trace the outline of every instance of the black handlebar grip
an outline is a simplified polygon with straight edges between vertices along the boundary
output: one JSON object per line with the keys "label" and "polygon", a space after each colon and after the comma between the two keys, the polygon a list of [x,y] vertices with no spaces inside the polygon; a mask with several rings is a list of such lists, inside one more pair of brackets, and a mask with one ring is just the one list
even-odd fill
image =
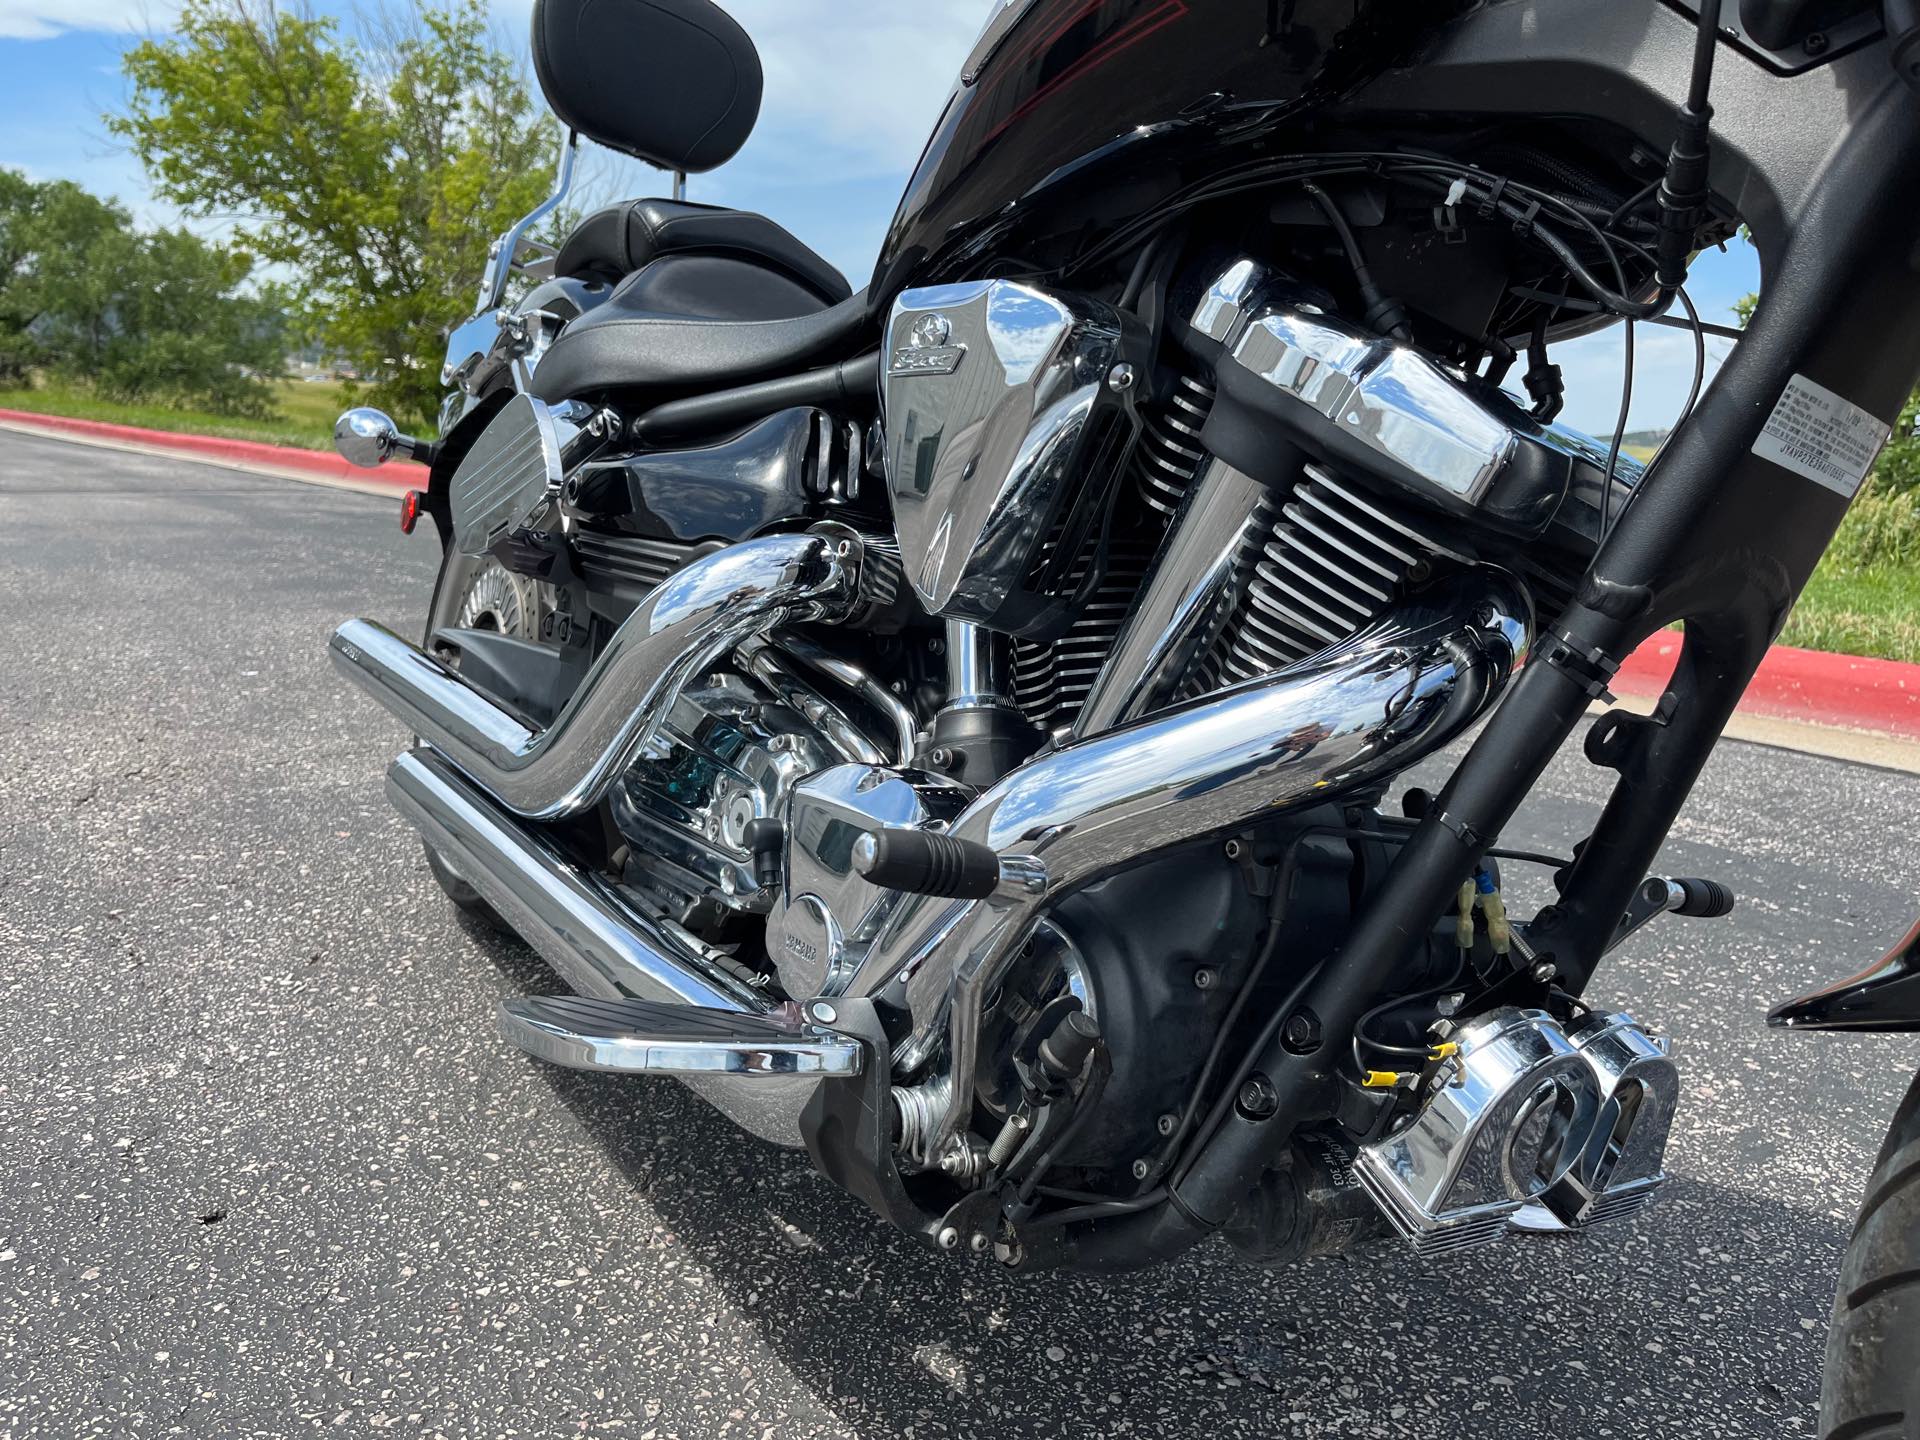
{"label": "black handlebar grip", "polygon": [[1701,878],[1675,878],[1670,882],[1680,888],[1684,898],[1672,913],[1684,916],[1700,918],[1716,918],[1730,914],[1735,905],[1735,896],[1727,886],[1713,880]]}
{"label": "black handlebar grip", "polygon": [[993,893],[999,884],[999,858],[988,846],[928,831],[901,828],[877,830],[855,841],[853,867],[872,883],[894,890],[951,898],[983,898]]}

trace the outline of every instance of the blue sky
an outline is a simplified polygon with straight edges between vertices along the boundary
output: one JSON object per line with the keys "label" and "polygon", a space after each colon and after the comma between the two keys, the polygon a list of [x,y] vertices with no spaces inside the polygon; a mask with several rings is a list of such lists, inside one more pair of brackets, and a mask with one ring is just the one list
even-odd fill
{"label": "blue sky", "polygon": [[[760,46],[768,91],[755,137],[728,167],[692,180],[691,198],[759,210],[774,217],[841,267],[858,286],[866,277],[906,178],[990,0],[724,0]],[[41,178],[69,178],[124,201],[148,224],[178,223],[180,217],[151,200],[140,167],[106,133],[101,117],[121,101],[120,55],[144,33],[164,32],[173,10],[167,0],[0,0],[0,162]],[[1617,413],[1622,364],[1618,338],[1610,335],[1555,347],[1569,386],[1566,422],[1595,433],[1610,433]],[[1630,428],[1668,425],[1683,401],[1692,367],[1692,338],[1681,332],[1642,326]],[[1691,289],[1704,317],[1728,321],[1732,303],[1758,286],[1757,264],[1751,247],[1740,242],[1697,261]],[[593,183],[609,197],[660,191],[661,176],[606,155],[589,169]],[[524,53],[530,0],[494,0],[501,43]],[[1710,356],[1724,355],[1731,342],[1709,340]]]}

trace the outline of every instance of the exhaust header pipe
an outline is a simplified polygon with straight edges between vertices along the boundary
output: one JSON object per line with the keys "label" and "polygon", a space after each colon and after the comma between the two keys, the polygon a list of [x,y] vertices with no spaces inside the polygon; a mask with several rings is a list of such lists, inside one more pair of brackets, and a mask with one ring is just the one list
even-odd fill
{"label": "exhaust header pipe", "polygon": [[928,1146],[930,1154],[958,1130],[969,1106],[983,1004],[1044,909],[1077,888],[1169,847],[1272,818],[1287,809],[1382,782],[1456,737],[1487,710],[1526,651],[1532,608],[1516,582],[1502,572],[1482,569],[1431,590],[1340,645],[1271,675],[1046,754],[1008,775],[971,804],[946,833],[1018,862],[1036,882],[970,901],[894,892],[889,914],[845,988],[855,995],[904,994],[914,1030],[894,1055],[897,1072],[911,1071],[933,1056],[944,1036],[954,1079],[951,1102]]}
{"label": "exhaust header pipe", "polygon": [[847,531],[839,529],[753,539],[710,554],[664,580],[623,622],[554,723],[543,731],[530,727],[436,659],[371,620],[348,621],[332,635],[328,649],[340,669],[510,812],[535,820],[554,820],[590,809],[638,757],[670,702],[687,683],[746,639],[790,623],[849,620],[868,598],[885,599],[893,590],[884,559]]}

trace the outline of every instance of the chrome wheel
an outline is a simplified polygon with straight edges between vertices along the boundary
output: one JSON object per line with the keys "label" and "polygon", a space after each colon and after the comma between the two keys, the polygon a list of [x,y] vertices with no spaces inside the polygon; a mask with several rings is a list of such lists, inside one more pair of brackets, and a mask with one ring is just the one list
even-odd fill
{"label": "chrome wheel", "polygon": [[459,628],[493,631],[518,639],[531,640],[538,638],[540,614],[539,583],[511,574],[496,560],[485,558],[467,579],[455,624]]}

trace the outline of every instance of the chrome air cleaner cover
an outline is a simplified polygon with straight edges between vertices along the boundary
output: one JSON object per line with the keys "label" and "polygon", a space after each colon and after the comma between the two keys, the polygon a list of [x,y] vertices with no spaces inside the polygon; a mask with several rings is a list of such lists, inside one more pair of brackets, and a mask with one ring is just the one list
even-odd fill
{"label": "chrome air cleaner cover", "polygon": [[1018,634],[1041,634],[1066,621],[1072,565],[1091,536],[1112,470],[1123,461],[1137,428],[1133,405],[1135,339],[1130,321],[1104,302],[1001,280],[906,290],[895,304],[889,326],[884,380],[888,470],[895,520],[907,577],[929,612]]}

